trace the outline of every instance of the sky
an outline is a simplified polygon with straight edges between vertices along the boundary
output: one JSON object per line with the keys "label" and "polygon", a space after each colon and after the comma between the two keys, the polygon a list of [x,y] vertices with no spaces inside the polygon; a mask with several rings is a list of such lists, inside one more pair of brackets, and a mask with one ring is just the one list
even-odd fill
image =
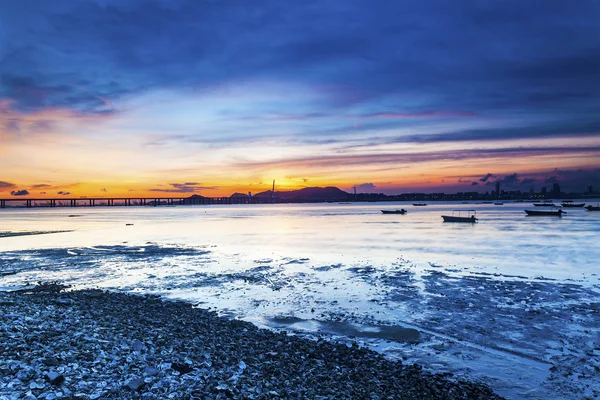
{"label": "sky", "polygon": [[193,194],[216,196],[269,190],[274,178],[279,191],[312,186],[337,186],[344,190],[377,193],[491,191],[498,180],[504,189],[527,191],[559,183],[564,190],[582,192],[591,184],[600,189],[600,1],[506,0],[502,1],[310,0],[295,2],[276,0],[66,0],[0,1],[0,198],[33,197],[187,196]]}

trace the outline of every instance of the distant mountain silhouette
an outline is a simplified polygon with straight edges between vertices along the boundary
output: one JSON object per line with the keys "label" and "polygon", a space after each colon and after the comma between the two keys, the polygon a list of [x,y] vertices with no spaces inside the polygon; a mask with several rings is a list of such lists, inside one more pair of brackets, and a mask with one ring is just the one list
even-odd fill
{"label": "distant mountain silhouette", "polygon": [[233,198],[247,198],[249,197],[248,194],[241,193],[237,192],[228,197]]}
{"label": "distant mountain silhouette", "polygon": [[202,204],[204,199],[207,197],[196,194],[194,194],[189,197],[183,200],[183,204]]}
{"label": "distant mountain silhouette", "polygon": [[[350,196],[350,194],[336,187],[308,187],[302,189],[290,191],[275,192],[275,198],[280,201],[346,201]],[[273,192],[271,190],[255,194],[253,197],[267,198],[269,199],[273,197]]]}

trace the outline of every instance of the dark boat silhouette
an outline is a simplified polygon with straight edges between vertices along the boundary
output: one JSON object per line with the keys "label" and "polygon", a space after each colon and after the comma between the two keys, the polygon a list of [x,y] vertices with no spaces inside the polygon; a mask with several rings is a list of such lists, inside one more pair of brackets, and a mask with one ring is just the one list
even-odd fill
{"label": "dark boat silhouette", "polygon": [[[445,215],[441,216],[444,222],[467,223],[474,223],[478,221],[476,217],[476,210],[454,210],[451,216]],[[467,212],[467,216],[462,215]]]}
{"label": "dark boat silhouette", "polygon": [[415,203],[411,205],[415,206],[427,206],[427,204],[425,203]]}
{"label": "dark boat silhouette", "polygon": [[407,211],[405,209],[401,209],[399,210],[382,210],[380,211],[384,214],[405,214]]}
{"label": "dark boat silhouette", "polygon": [[586,206],[588,207],[584,207],[589,211],[600,211],[600,205],[593,206],[591,205]]}
{"label": "dark boat silhouette", "polygon": [[562,205],[561,206],[565,208],[583,208],[585,205],[585,203],[578,203],[568,202],[564,202],[560,204]]}
{"label": "dark boat silhouette", "polygon": [[557,206],[553,203],[549,202],[546,202],[542,203],[533,203],[534,206],[539,207],[555,207]]}
{"label": "dark boat silhouette", "polygon": [[560,209],[556,210],[525,210],[525,213],[529,216],[555,216],[559,217],[563,214],[566,214],[566,212]]}

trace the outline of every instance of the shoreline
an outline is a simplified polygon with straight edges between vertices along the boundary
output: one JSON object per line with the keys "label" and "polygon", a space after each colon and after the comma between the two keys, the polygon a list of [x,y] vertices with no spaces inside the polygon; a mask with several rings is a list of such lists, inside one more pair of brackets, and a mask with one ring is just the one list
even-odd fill
{"label": "shoreline", "polygon": [[61,291],[61,286],[47,284],[16,292],[0,292],[0,327],[0,347],[4,356],[0,363],[0,399],[68,398],[74,399],[125,398],[173,398],[194,399],[215,398],[336,398],[501,399],[483,384],[456,379],[448,374],[435,374],[425,371],[419,364],[407,365],[387,359],[377,352],[353,345],[333,343],[322,339],[314,340],[258,328],[251,323],[217,316],[214,312],[194,307],[189,303],[175,300],[163,300],[157,296],[140,295],[94,290]]}

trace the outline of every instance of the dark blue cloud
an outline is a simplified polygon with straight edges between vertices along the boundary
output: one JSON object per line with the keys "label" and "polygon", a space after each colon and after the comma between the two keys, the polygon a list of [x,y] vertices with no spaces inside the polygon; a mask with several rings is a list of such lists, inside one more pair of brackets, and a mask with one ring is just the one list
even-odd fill
{"label": "dark blue cloud", "polygon": [[490,173],[487,173],[485,176],[479,179],[482,182],[487,182],[490,178],[494,177],[494,175]]}
{"label": "dark blue cloud", "polygon": [[15,191],[11,191],[11,195],[14,196],[25,196],[29,195],[29,192],[26,190],[19,190]]}
{"label": "dark blue cloud", "polygon": [[534,185],[537,180],[534,178],[524,178],[520,183],[521,186],[525,186],[527,185],[531,186]]}
{"label": "dark blue cloud", "polygon": [[[579,0],[576,6],[560,1],[451,2],[439,0],[424,2],[382,1],[375,6],[366,0],[324,2],[313,0],[292,3],[275,0],[247,1],[148,0],[112,1],[108,0],[51,2],[40,0],[28,0],[1,3],[0,11],[0,98],[11,99],[16,109],[27,112],[46,107],[62,107],[85,113],[115,113],[114,101],[154,89],[173,88],[206,90],[230,82],[264,79],[310,85],[329,94],[324,104],[316,103],[306,114],[316,118],[360,105],[367,115],[445,116],[468,115],[500,119],[508,115],[527,116],[519,128],[497,128],[455,131],[430,136],[406,135],[396,141],[426,141],[475,140],[580,135],[600,136],[600,28],[596,18],[600,13],[600,3],[593,0]],[[406,126],[407,121],[395,119],[365,125]]]}

